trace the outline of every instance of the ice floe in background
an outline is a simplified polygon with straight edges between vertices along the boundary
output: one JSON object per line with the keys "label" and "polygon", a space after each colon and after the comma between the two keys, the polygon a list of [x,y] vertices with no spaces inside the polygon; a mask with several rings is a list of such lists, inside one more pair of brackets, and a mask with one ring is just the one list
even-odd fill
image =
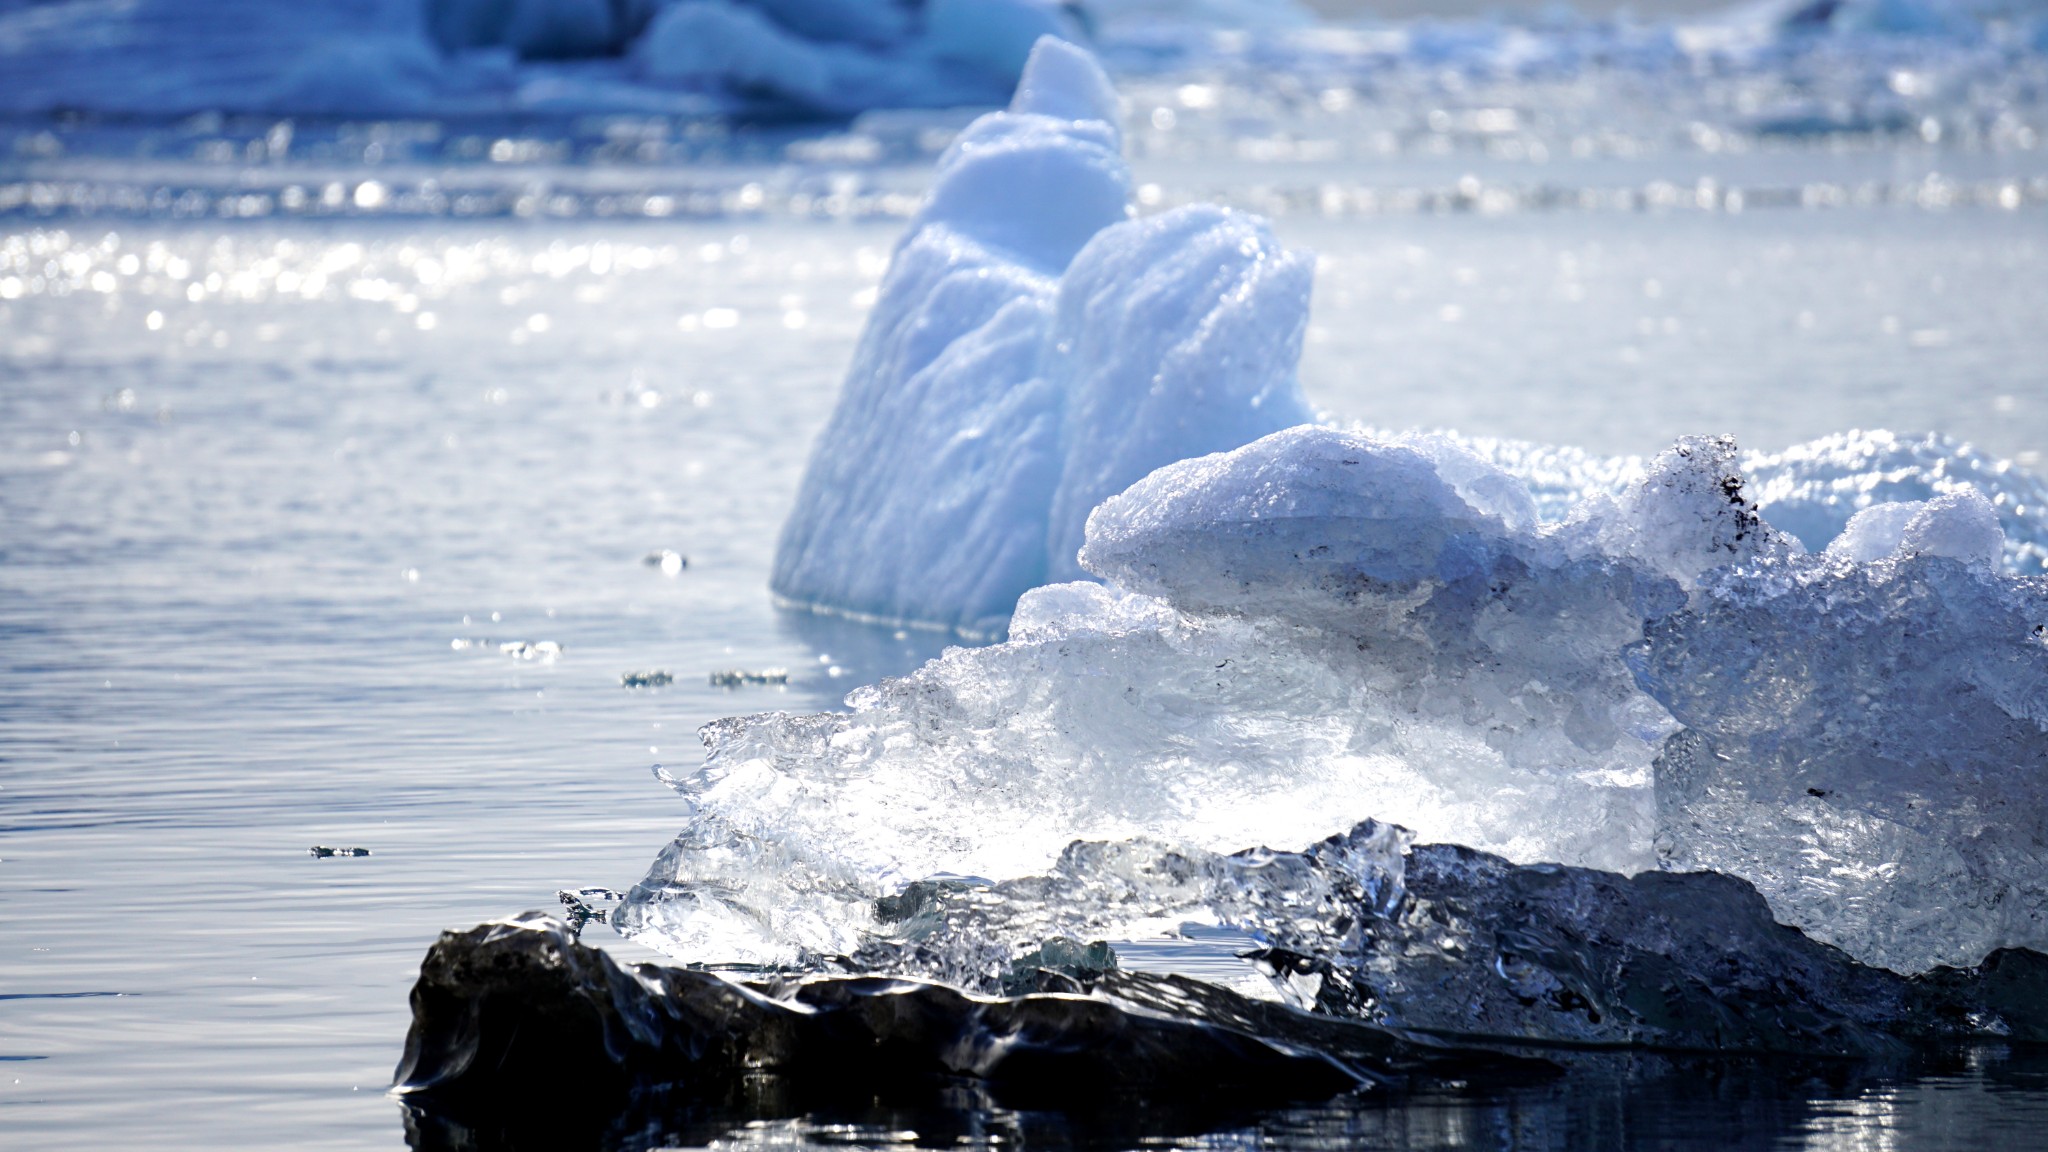
{"label": "ice floe in background", "polygon": [[[1422,83],[1443,70],[1524,78],[1618,71],[1660,76],[1673,91],[1714,88],[1722,73],[1758,69],[1813,78],[1760,117],[1797,130],[1917,121],[1911,114],[1921,84],[1954,85],[2040,53],[2048,22],[2036,4],[1941,0],[1775,0],[1707,17],[1656,21],[1578,17],[1559,7],[1533,17],[1450,21],[1318,23],[1301,5],[1223,0],[324,0],[283,6],[260,0],[44,0],[0,5],[0,56],[9,79],[0,107],[17,114],[73,110],[164,116],[211,110],[284,114],[455,116],[508,113],[849,116],[864,109],[1001,104],[1038,35],[1053,34],[1094,46],[1120,75],[1197,70],[1236,75],[1262,89],[1341,73],[1375,83],[1403,70]],[[1893,84],[1893,71],[1932,65],[1933,73]]]}
{"label": "ice floe in background", "polygon": [[256,0],[145,0],[117,6],[86,0],[61,0],[0,10],[0,54],[11,80],[0,106],[19,113],[75,109],[174,116],[208,110],[357,115],[633,111],[696,115],[743,110],[841,116],[872,107],[1000,104],[1012,88],[1031,45],[1042,34],[1081,38],[1087,17],[1059,0],[693,0],[330,0],[287,6]]}

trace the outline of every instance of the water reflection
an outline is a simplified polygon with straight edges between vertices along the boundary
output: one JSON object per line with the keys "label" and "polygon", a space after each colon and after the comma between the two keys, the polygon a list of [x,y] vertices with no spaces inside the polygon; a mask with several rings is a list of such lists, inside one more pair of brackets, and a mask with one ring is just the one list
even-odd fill
{"label": "water reflection", "polygon": [[792,688],[800,684],[823,699],[816,706],[828,708],[839,706],[844,695],[856,687],[907,674],[950,647],[972,645],[947,632],[872,624],[844,617],[785,606],[777,610],[777,626],[781,635],[797,646],[816,653],[816,668],[790,671]]}
{"label": "water reflection", "polygon": [[538,1126],[528,1110],[482,1118],[435,1115],[406,1104],[405,1125],[409,1146],[421,1150],[601,1149],[618,1152],[677,1146],[746,1149],[901,1146],[1123,1149],[1158,1145],[1210,1149],[1338,1149],[1622,1152],[1635,1149],[1726,1150],[1801,1148],[1838,1152],[1901,1148],[2016,1148],[2036,1146],[2048,1114],[2038,1088],[2048,1073],[2048,1051],[1996,1046],[1924,1057],[1909,1069],[1878,1069],[1830,1063],[1738,1062],[1641,1054],[1585,1054],[1566,1080],[1496,1092],[1443,1090],[1404,1095],[1347,1096],[1313,1106],[1251,1113],[1196,1092],[1179,1099],[1122,1101],[1112,1108],[1061,1112],[1014,1107],[976,1087],[948,1083],[911,1098],[797,1099],[771,1076],[748,1086],[744,1099],[696,1100],[672,1096],[638,1096],[619,1114],[594,1114],[562,1100]]}

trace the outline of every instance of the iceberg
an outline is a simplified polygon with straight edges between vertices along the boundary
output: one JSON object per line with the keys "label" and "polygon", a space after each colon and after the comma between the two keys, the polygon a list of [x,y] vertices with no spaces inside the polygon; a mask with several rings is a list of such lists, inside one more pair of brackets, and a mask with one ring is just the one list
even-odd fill
{"label": "iceberg", "polygon": [[1307,316],[1313,260],[1277,245],[1261,220],[1206,205],[1143,219],[1129,219],[1130,173],[1121,156],[1115,90],[1087,53],[1048,37],[1038,42],[1009,109],[976,120],[942,156],[929,198],[895,252],[833,417],[820,437],[778,545],[772,587],[786,602],[866,618],[941,627],[972,638],[1001,635],[1020,594],[1049,580],[1080,576],[1073,559],[1088,514],[1100,501],[1164,463],[1241,444],[1312,417],[1293,372]]}

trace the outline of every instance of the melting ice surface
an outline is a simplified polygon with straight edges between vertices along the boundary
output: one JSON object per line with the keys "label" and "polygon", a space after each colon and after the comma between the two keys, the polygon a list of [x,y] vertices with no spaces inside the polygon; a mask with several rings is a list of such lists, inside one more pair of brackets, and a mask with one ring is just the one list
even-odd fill
{"label": "melting ice surface", "polygon": [[[2048,525],[2039,481],[1946,441],[1857,432],[1748,458],[1726,437],[1689,437],[1648,463],[1434,434],[1392,436],[1306,423],[1290,380],[1306,296],[1256,222],[1207,209],[1121,223],[1114,131],[1093,117],[1105,88],[1083,54],[1048,43],[1011,111],[983,119],[950,154],[929,206],[904,243],[782,542],[780,592],[858,613],[993,629],[1014,598],[1006,644],[948,653],[906,677],[855,692],[847,714],[738,716],[706,726],[704,766],[669,778],[693,814],[617,918],[627,933],[687,960],[806,965],[837,954],[979,982],[1066,939],[1133,939],[1204,923],[1313,953],[1317,934],[1275,928],[1275,906],[1309,916],[1273,870],[1224,866],[1227,881],[1187,894],[1185,863],[1263,845],[1295,849],[1355,828],[1376,846],[1345,867],[1397,917],[1409,839],[1617,873],[1713,870],[1754,884],[1776,917],[1866,963],[1912,973],[2048,939],[2048,579],[2040,575]],[[1428,942],[1385,961],[1411,990],[1448,954]],[[1060,917],[1017,914],[1021,877],[1056,885]],[[1566,935],[1614,911],[1565,904]],[[1533,986],[1554,977],[1497,966],[1498,979]],[[1088,506],[1075,569],[1063,549]],[[1406,1009],[1449,1020],[1451,1002]]]}

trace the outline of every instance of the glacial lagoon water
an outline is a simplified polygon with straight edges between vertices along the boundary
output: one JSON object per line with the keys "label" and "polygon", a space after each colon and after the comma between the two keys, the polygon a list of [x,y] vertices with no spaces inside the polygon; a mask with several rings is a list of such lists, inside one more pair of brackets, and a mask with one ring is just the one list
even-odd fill
{"label": "glacial lagoon water", "polygon": [[[406,170],[261,168],[267,215],[223,221],[217,206],[241,169],[94,158],[90,139],[16,149],[19,187],[174,186],[206,197],[204,217],[20,199],[0,222],[0,829],[0,1128],[23,1147],[401,1146],[408,1136],[387,1088],[420,955],[438,931],[553,902],[558,888],[630,885],[682,820],[649,766],[694,760],[698,724],[736,711],[830,709],[852,687],[915,666],[945,641],[775,609],[764,587],[775,536],[901,224],[884,194],[915,195],[920,170],[838,142],[852,175],[809,163],[823,195],[870,196],[869,212],[795,211],[799,183],[778,160],[626,175],[714,185],[705,213],[592,218],[616,172],[541,160],[517,172],[580,210],[461,218],[379,201]],[[1218,198],[1272,212],[1280,239],[1321,256],[1302,376],[1311,400],[1343,418],[1651,453],[1681,432],[1724,431],[1765,450],[1852,426],[1947,432],[2031,468],[2048,446],[2048,223],[2037,151],[1950,151],[1915,140],[1589,159],[1544,169],[1546,186],[1601,194],[1486,204],[1487,190],[1531,186],[1526,166],[1492,156],[1288,159],[1139,152],[1141,201]],[[737,1145],[1013,1140],[1114,1145],[1148,1137],[1231,1146],[2024,1148],[2048,1123],[2048,1073],[2038,1055],[1985,1048],[1875,1080],[1829,1069],[1701,1069],[1599,1087],[1161,1120],[1156,1127],[958,1113],[821,1116],[660,1134]],[[282,211],[284,187],[343,187],[336,213]],[[715,671],[786,669],[787,684],[713,687]],[[629,689],[621,675],[658,669],[673,683]],[[636,960],[649,955],[594,928],[587,937]],[[313,859],[311,845],[367,848],[371,855]]]}

